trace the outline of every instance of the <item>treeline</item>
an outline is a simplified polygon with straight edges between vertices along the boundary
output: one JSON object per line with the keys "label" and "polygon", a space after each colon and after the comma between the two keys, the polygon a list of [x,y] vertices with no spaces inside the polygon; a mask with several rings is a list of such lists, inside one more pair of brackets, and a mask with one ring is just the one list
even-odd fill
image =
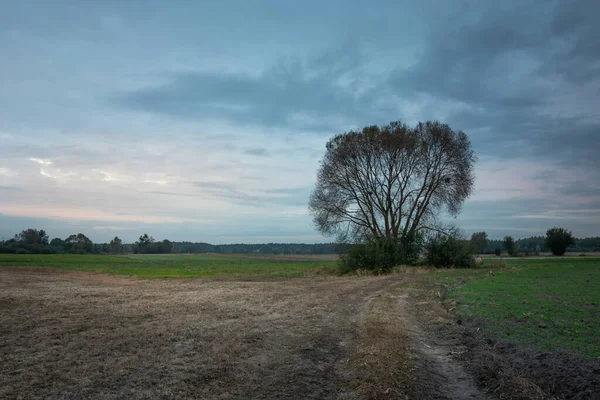
{"label": "treeline", "polygon": [[309,244],[289,243],[246,244],[237,244],[215,245],[207,243],[179,242],[173,242],[175,251],[181,253],[213,253],[236,254],[281,254],[288,255],[334,254],[346,252],[348,246],[335,243]]}
{"label": "treeline", "polygon": [[[141,235],[136,243],[124,243],[117,236],[108,243],[93,243],[88,237],[81,233],[73,234],[64,239],[56,238],[50,240],[45,230],[27,229],[9,239],[0,241],[0,253],[35,254],[69,253],[82,254],[94,253],[99,254],[128,254],[132,253],[147,254],[196,253],[295,255],[346,254],[350,245],[335,243],[328,243],[306,244],[298,243],[234,244],[217,245],[201,242],[175,242],[167,240],[156,240],[147,234]],[[506,240],[496,240],[488,239],[484,231],[473,234],[470,243],[476,252],[482,254],[495,254],[498,250],[515,254],[522,253],[527,255],[551,251],[546,245],[546,236],[535,236],[514,240],[512,249],[506,249]],[[600,252],[600,237],[585,238],[575,239],[575,244],[567,248],[567,252]]]}
{"label": "treeline", "polygon": [[334,243],[312,244],[286,243],[246,244],[235,244],[217,245],[201,242],[173,242],[169,240],[156,240],[148,234],[141,235],[135,243],[125,243],[118,237],[113,238],[109,243],[94,243],[82,233],[74,234],[64,239],[56,238],[50,240],[45,230],[27,229],[8,240],[0,240],[0,253],[37,254],[69,253],[82,254],[158,254],[181,253],[212,253],[231,254],[308,255],[345,253],[348,246]]}
{"label": "treeline", "polygon": [[93,242],[82,233],[73,234],[64,239],[56,238],[49,240],[49,237],[44,230],[27,229],[8,240],[4,240],[0,241],[0,253],[29,254],[42,254],[65,253],[84,254],[96,252]]}
{"label": "treeline", "polygon": [[[514,243],[516,252],[530,253],[541,252],[550,252],[551,249],[545,245],[546,236],[533,236],[515,240]],[[600,252],[600,237],[589,237],[587,238],[575,239],[575,245],[567,248],[567,252]],[[497,248],[504,252],[508,252],[509,249],[506,248],[504,240],[494,240],[488,239],[487,244],[480,253],[483,254],[494,254]]]}

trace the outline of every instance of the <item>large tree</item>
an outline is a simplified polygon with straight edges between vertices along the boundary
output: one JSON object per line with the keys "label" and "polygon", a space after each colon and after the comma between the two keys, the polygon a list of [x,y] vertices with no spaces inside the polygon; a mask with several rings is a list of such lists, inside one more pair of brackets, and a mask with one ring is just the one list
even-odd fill
{"label": "large tree", "polygon": [[384,126],[370,126],[358,131],[350,131],[333,137],[326,145],[326,152],[319,169],[316,186],[310,198],[309,208],[319,231],[326,235],[338,235],[344,239],[358,241],[368,238],[389,238],[402,241],[428,230],[439,230],[437,216],[444,210],[451,215],[458,215],[463,202],[472,192],[474,180],[473,165],[476,160],[468,137],[464,132],[452,130],[448,125],[435,121],[429,121],[410,128],[401,122],[393,122]]}

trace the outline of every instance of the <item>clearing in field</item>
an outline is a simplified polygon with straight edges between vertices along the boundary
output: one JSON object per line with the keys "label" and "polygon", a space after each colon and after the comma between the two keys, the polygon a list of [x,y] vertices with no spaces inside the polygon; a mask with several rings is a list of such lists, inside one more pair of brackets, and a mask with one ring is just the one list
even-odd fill
{"label": "clearing in field", "polygon": [[[494,277],[485,270],[444,270],[405,269],[389,276],[369,277],[314,276],[334,266],[330,260],[290,260],[211,256],[125,257],[56,256],[0,257],[0,398],[101,398],[181,398],[234,399],[245,398],[332,398],[491,399],[509,395],[515,398],[589,398],[600,389],[600,362],[591,349],[598,338],[598,323],[599,259],[510,260],[508,265],[496,268]],[[587,320],[570,342],[560,339],[556,349],[546,332],[558,332],[579,317],[577,310],[585,311]],[[125,275],[147,276],[214,276],[202,279],[141,279]],[[539,315],[558,315],[556,326]],[[529,312],[529,318],[515,318],[515,312]],[[503,336],[504,329],[525,334]],[[516,297],[523,301],[510,315]],[[439,300],[447,296],[450,313]],[[225,271],[218,280],[219,267]],[[115,272],[110,275],[90,271]],[[47,268],[32,268],[36,263]],[[490,318],[492,310],[500,313]]]}

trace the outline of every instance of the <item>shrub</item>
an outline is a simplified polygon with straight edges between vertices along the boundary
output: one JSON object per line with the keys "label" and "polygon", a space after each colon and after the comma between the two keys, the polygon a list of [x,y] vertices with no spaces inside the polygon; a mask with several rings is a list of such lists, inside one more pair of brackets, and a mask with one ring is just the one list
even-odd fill
{"label": "shrub", "polygon": [[473,268],[475,265],[473,250],[469,243],[463,240],[455,234],[449,235],[438,235],[430,239],[427,245],[427,260],[430,265],[439,268]]}
{"label": "shrub", "polygon": [[550,248],[553,254],[557,256],[563,256],[566,250],[569,246],[575,245],[575,241],[570,231],[563,228],[556,228],[549,229],[546,234],[545,245]]}
{"label": "shrub", "polygon": [[340,272],[343,274],[359,270],[365,270],[380,273],[386,273],[391,271],[393,267],[400,265],[414,265],[418,259],[421,241],[420,237],[412,239],[398,240],[391,238],[381,238],[371,239],[364,243],[355,244],[349,248],[348,253],[340,257]]}
{"label": "shrub", "polygon": [[495,248],[495,254],[496,256],[500,256],[501,254],[501,249],[499,248]]}
{"label": "shrub", "polygon": [[27,249],[23,248],[16,248],[15,250],[15,254],[30,254],[30,253]]}

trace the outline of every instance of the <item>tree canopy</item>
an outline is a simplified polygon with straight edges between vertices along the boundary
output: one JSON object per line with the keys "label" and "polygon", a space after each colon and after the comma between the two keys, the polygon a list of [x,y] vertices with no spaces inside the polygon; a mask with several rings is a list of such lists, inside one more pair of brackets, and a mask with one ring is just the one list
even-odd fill
{"label": "tree canopy", "polygon": [[554,227],[548,230],[546,234],[545,245],[549,247],[554,255],[561,256],[566,252],[567,247],[575,245],[575,241],[570,231],[563,228]]}
{"label": "tree canopy", "polygon": [[464,201],[472,192],[474,181],[473,166],[476,160],[468,137],[464,132],[452,130],[448,125],[435,121],[419,123],[412,129],[398,120],[384,126],[369,126],[359,131],[351,131],[334,136],[326,145],[326,151],[319,170],[315,189],[311,195],[309,205],[317,230],[326,235],[339,235],[339,239],[359,241],[368,238],[388,238],[404,240],[420,234],[428,230],[439,230],[438,216],[442,210],[453,216],[458,214]]}
{"label": "tree canopy", "polygon": [[81,233],[73,234],[66,238],[64,242],[65,251],[93,252],[94,248],[93,243],[88,237]]}
{"label": "tree canopy", "polygon": [[515,242],[512,236],[505,236],[503,239],[503,243],[504,247],[509,255],[514,255],[515,251]]}
{"label": "tree canopy", "polygon": [[488,237],[486,231],[481,231],[483,232],[476,232],[472,234],[470,242],[472,247],[474,251],[480,254],[481,253],[485,252],[485,250],[488,244]]}

